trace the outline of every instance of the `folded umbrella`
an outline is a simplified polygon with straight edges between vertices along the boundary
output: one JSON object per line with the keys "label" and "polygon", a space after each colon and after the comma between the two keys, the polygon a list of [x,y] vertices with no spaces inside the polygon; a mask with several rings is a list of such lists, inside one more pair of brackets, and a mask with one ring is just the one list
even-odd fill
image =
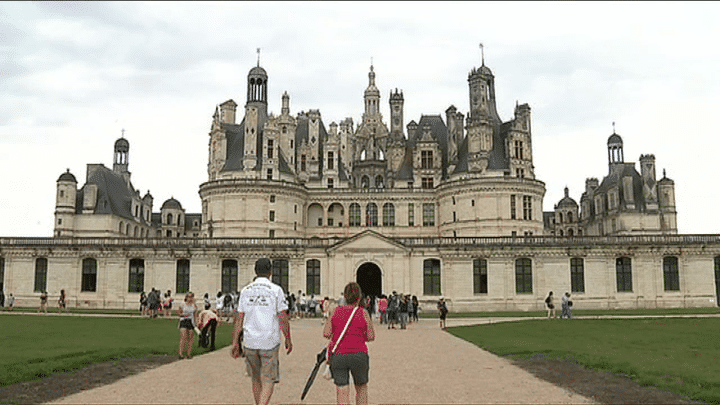
{"label": "folded umbrella", "polygon": [[313,383],[315,378],[322,363],[326,361],[327,357],[327,345],[322,350],[322,351],[317,354],[316,363],[311,373],[303,391],[301,397],[301,402],[305,398],[310,388]]}

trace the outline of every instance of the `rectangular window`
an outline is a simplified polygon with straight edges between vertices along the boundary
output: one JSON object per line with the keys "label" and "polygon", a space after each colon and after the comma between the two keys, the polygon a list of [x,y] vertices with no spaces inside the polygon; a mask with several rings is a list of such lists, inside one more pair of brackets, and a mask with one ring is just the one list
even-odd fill
{"label": "rectangular window", "polygon": [[334,219],[331,217],[327,219],[327,223],[328,227],[332,227],[334,223]]}
{"label": "rectangular window", "polygon": [[434,182],[432,177],[423,177],[421,180],[421,188],[426,189],[433,189],[434,187]]}
{"label": "rectangular window", "polygon": [[664,289],[666,291],[680,291],[679,280],[679,271],[678,258],[673,256],[663,258]]}
{"label": "rectangular window", "polygon": [[516,196],[514,195],[510,195],[510,218],[512,219],[516,219]]}
{"label": "rectangular window", "polygon": [[42,292],[46,291],[47,285],[47,276],[48,262],[47,258],[37,258],[35,264],[34,292]]}
{"label": "rectangular window", "polygon": [[128,292],[132,292],[139,293],[144,291],[144,259],[131,259],[129,265],[129,273],[128,288]]}
{"label": "rectangular window", "polygon": [[272,180],[273,178],[273,170],[271,169],[267,169],[267,180]]}
{"label": "rectangular window", "polygon": [[523,219],[526,220],[532,220],[532,197],[530,196],[523,196]]}
{"label": "rectangular window", "polygon": [[270,222],[274,222],[275,220],[275,212],[274,210],[270,210],[269,213],[269,220]]}
{"label": "rectangular window", "polygon": [[311,259],[306,262],[306,294],[308,295],[312,294],[319,295],[320,293],[320,261],[316,259]]}
{"label": "rectangular window", "polygon": [[415,220],[414,222],[415,216],[414,209],[414,205],[413,203],[409,203],[408,206],[408,226],[414,226],[415,224]]}
{"label": "rectangular window", "polygon": [[269,238],[275,238],[275,230],[269,230]]}
{"label": "rectangular window", "polygon": [[473,289],[475,294],[487,294],[488,292],[487,262],[487,259],[477,258],[473,260]]}
{"label": "rectangular window", "polygon": [[275,203],[276,197],[275,195],[270,195],[270,203]]}
{"label": "rectangular window", "polygon": [[432,169],[433,167],[433,155],[432,151],[427,151],[423,150],[425,151],[421,151],[421,169]]}
{"label": "rectangular window", "polygon": [[329,151],[328,154],[328,164],[327,166],[328,170],[333,170],[334,168],[334,153],[331,151]]}
{"label": "rectangular window", "polygon": [[327,188],[329,189],[333,189],[334,187],[334,180],[332,178],[328,178],[327,181]]}
{"label": "rectangular window", "polygon": [[516,284],[516,294],[530,294],[533,292],[532,285],[532,263],[531,259],[527,258],[520,258],[516,260],[515,266]]}
{"label": "rectangular window", "polygon": [[82,262],[82,270],[81,291],[94,292],[96,291],[97,273],[97,261],[93,258],[85,258]]}
{"label": "rectangular window", "polygon": [[576,293],[585,293],[584,284],[584,258],[571,258],[570,264],[571,280],[571,292]]}
{"label": "rectangular window", "polygon": [[273,157],[274,146],[274,142],[273,139],[268,139],[267,144],[267,153],[268,159],[272,159]]}
{"label": "rectangular window", "polygon": [[301,166],[300,171],[306,171],[306,155],[301,155]]}
{"label": "rectangular window", "polygon": [[441,295],[441,277],[440,260],[436,259],[424,259],[423,274],[423,289],[424,295]]}
{"label": "rectangular window", "polygon": [[523,142],[521,141],[516,141],[514,142],[515,150],[515,158],[519,159],[523,159],[523,154],[524,156],[523,149]]}
{"label": "rectangular window", "polygon": [[221,286],[221,290],[224,292],[234,292],[238,290],[238,264],[236,260],[228,259],[222,261]]}
{"label": "rectangular window", "polygon": [[187,259],[181,259],[177,260],[176,267],[176,293],[182,294],[190,292],[190,261]]}
{"label": "rectangular window", "polygon": [[435,211],[434,209],[435,207],[433,203],[424,203],[423,206],[423,226],[435,226]]}
{"label": "rectangular window", "polygon": [[628,257],[620,257],[616,259],[616,270],[617,292],[632,292],[632,278],[631,259]]}
{"label": "rectangular window", "polygon": [[349,211],[349,226],[360,226],[361,222],[361,218],[360,205],[356,203],[352,203],[350,206]]}
{"label": "rectangular window", "polygon": [[287,260],[283,259],[272,260],[272,282],[282,287],[283,291],[287,293],[288,289],[289,273],[289,265]]}
{"label": "rectangular window", "polygon": [[410,181],[406,184],[408,184],[408,188],[411,189],[413,188],[414,184],[414,182]]}

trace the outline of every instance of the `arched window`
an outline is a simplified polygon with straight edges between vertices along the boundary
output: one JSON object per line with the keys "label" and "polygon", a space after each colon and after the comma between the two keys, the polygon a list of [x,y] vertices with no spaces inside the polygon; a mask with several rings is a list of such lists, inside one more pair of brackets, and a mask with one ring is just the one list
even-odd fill
{"label": "arched window", "polygon": [[289,283],[289,267],[288,260],[282,259],[276,259],[272,261],[272,282],[282,287],[284,292],[288,293]]}
{"label": "arched window", "polygon": [[47,278],[48,262],[47,258],[37,258],[35,261],[35,267],[34,290],[36,292],[42,292],[46,291],[47,285]]}
{"label": "arched window", "polygon": [[224,292],[232,292],[237,291],[238,283],[238,264],[236,260],[228,259],[222,261],[221,290]]}
{"label": "arched window", "polygon": [[532,285],[532,263],[531,259],[527,258],[518,258],[515,262],[516,289],[516,293],[519,294],[527,293],[529,294],[533,292]]}
{"label": "arched window", "polygon": [[134,226],[133,231],[133,235],[134,237],[138,237],[138,230],[137,226]]}
{"label": "arched window", "polygon": [[128,235],[129,237],[130,231],[130,225],[129,223],[125,225],[125,235]]}
{"label": "arched window", "polygon": [[144,289],[144,259],[131,259],[129,265],[128,292],[141,293]]}
{"label": "arched window", "polygon": [[96,292],[97,272],[97,263],[96,259],[92,258],[85,258],[82,262],[82,272],[81,291]]}
{"label": "arched window", "polygon": [[306,262],[306,294],[311,294],[320,295],[320,261],[316,259],[311,259]]}
{"label": "arched window", "polygon": [[561,211],[559,214],[559,223],[562,223],[563,221],[563,215]]}
{"label": "arched window", "polygon": [[172,223],[172,214],[170,213],[168,213],[166,219],[167,217],[166,223],[169,225],[173,224]]}
{"label": "arched window", "polygon": [[124,223],[122,221],[119,223],[119,227],[118,231],[121,235],[123,233],[124,227]]}
{"label": "arched window", "polygon": [[349,208],[349,226],[360,226],[361,224],[361,209],[359,204],[357,203],[352,203]]}
{"label": "arched window", "polygon": [[381,175],[377,175],[375,178],[375,187],[380,189],[384,188],[384,183],[383,178]]}
{"label": "arched window", "polygon": [[632,292],[632,276],[631,259],[628,257],[618,257],[616,260],[616,270],[617,292]]}
{"label": "arched window", "polygon": [[441,295],[441,264],[439,259],[425,259],[423,266],[423,291],[424,295]]}
{"label": "arched window", "polygon": [[187,259],[178,259],[176,265],[176,287],[175,289],[177,293],[186,293],[190,291],[189,284],[190,286],[190,261]]}
{"label": "arched window", "polygon": [[394,205],[391,203],[385,203],[383,206],[383,226],[395,226],[395,214]]}
{"label": "arched window", "polygon": [[307,226],[310,227],[323,226],[323,219],[324,209],[320,204],[314,203],[308,207],[308,212],[307,216],[308,222]]}
{"label": "arched window", "polygon": [[679,280],[679,271],[678,258],[674,256],[663,257],[664,291],[680,291]]}
{"label": "arched window", "polygon": [[369,177],[365,175],[366,176],[362,176],[361,181],[361,188],[367,189],[368,187],[369,189]]}
{"label": "arched window", "polygon": [[377,226],[378,224],[378,209],[376,204],[374,203],[368,203],[366,207],[366,226]]}
{"label": "arched window", "polygon": [[573,222],[573,214],[572,212],[568,212],[567,215],[567,221],[569,222]]}
{"label": "arched window", "polygon": [[574,233],[573,229],[568,229],[568,236],[572,237],[573,235],[574,237]]}

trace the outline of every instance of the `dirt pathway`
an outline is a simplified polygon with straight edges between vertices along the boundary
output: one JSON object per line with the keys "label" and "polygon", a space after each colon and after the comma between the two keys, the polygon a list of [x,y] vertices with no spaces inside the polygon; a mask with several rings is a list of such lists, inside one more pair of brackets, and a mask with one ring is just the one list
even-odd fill
{"label": "dirt pathway", "polygon": [[[440,330],[436,320],[421,319],[419,323],[411,324],[407,330],[388,330],[376,323],[377,340],[369,344],[370,356],[369,398],[371,403],[406,403],[419,404],[462,403],[591,403],[588,399],[543,381],[505,360]],[[215,352],[161,366],[107,385],[62,398],[52,403],[161,403],[165,404],[188,403],[252,403],[251,380],[244,375],[244,360],[234,360],[230,356],[228,347]],[[290,355],[281,354],[281,374],[272,399],[272,403],[300,403],[300,395],[314,363],[315,356],[325,342],[320,321],[314,319],[291,322],[294,350]],[[304,403],[335,403],[334,385],[318,376]],[[448,327],[465,322],[449,320]]]}

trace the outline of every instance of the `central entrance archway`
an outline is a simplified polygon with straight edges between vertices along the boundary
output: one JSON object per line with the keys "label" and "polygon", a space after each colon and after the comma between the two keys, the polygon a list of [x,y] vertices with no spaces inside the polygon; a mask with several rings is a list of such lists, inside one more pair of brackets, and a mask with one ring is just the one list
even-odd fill
{"label": "central entrance archway", "polygon": [[367,262],[361,265],[357,271],[356,281],[360,286],[364,296],[373,296],[378,297],[382,292],[382,274],[380,269],[376,264]]}

